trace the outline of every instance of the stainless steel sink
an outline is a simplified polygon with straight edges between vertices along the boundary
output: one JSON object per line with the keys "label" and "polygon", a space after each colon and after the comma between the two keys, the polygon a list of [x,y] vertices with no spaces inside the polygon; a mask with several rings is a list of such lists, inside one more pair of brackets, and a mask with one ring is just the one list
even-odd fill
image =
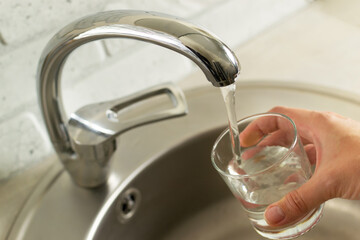
{"label": "stainless steel sink", "polygon": [[[168,239],[246,239],[261,239],[251,227],[241,207],[211,165],[210,158],[211,147],[220,131],[225,128],[226,118],[224,106],[218,89],[204,87],[190,90],[185,92],[189,107],[189,115],[184,117],[137,128],[122,135],[119,154],[113,164],[113,170],[107,184],[94,190],[80,188],[73,184],[68,174],[62,171],[62,167],[57,161],[34,191],[23,208],[8,235],[9,239]],[[319,90],[313,86],[258,82],[244,82],[238,84],[237,99],[237,112],[240,117],[259,112],[263,112],[275,105],[284,105],[296,107],[303,107],[336,112],[360,120],[360,97],[325,89]],[[360,219],[360,202],[336,199],[326,203],[323,217],[318,225],[308,233],[297,239],[306,239],[319,240],[358,239],[358,230]]]}
{"label": "stainless steel sink", "polygon": [[[222,180],[213,169],[209,161],[209,152],[213,143],[219,133],[218,129],[197,136],[173,149],[157,159],[144,169],[127,184],[120,193],[119,197],[107,210],[96,225],[91,235],[95,239],[150,239],[255,239],[261,239],[251,227],[247,218],[237,201],[230,193]],[[358,239],[357,230],[360,217],[360,204],[355,204],[342,200],[336,200],[328,204],[325,211],[325,216],[317,227],[302,239]],[[122,224],[124,214],[131,208],[125,197],[132,194],[134,205],[134,215],[129,220]],[[357,211],[358,215],[348,214],[353,211]]]}

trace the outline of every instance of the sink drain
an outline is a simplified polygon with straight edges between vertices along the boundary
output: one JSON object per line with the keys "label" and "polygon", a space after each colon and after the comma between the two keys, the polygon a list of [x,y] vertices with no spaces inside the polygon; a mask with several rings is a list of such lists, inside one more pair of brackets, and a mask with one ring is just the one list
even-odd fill
{"label": "sink drain", "polygon": [[117,216],[118,220],[122,223],[125,223],[129,221],[134,215],[139,205],[141,198],[140,191],[134,188],[129,188],[121,194],[116,206]]}

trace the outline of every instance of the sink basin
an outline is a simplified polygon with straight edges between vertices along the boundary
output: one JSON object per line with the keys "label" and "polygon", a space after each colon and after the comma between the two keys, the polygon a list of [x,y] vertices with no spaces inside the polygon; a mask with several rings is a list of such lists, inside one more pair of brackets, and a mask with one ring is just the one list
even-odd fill
{"label": "sink basin", "polygon": [[[133,199],[140,202],[134,209],[134,215],[124,223],[122,214],[128,209],[127,201],[121,201],[123,196],[116,200],[107,210],[96,225],[91,237],[95,239],[141,239],[215,239],[261,239],[251,227],[247,218],[239,203],[228,190],[223,181],[211,165],[209,159],[209,152],[219,132],[217,129],[204,134],[200,135],[185,143],[178,146],[162,156],[145,168],[123,188],[125,193],[129,189],[138,191],[138,195],[134,194]],[[327,204],[324,217],[315,229],[300,239],[354,239],[358,238],[357,230],[360,217],[360,203],[356,204],[343,200],[334,200]],[[358,214],[351,214],[354,210]]]}
{"label": "sink basin", "polygon": [[[92,190],[80,188],[74,185],[67,173],[63,171],[60,163],[56,162],[30,196],[8,235],[9,239],[139,239],[215,239],[262,239],[252,228],[240,204],[232,195],[223,181],[211,165],[210,156],[211,148],[217,136],[226,126],[226,114],[219,90],[211,87],[203,87],[185,92],[189,107],[188,116],[137,128],[120,136],[119,153],[113,164],[112,173],[106,185]],[[243,82],[238,84],[237,99],[237,113],[239,117],[265,111],[275,105],[283,105],[333,111],[360,120],[360,100],[358,96],[336,92],[330,89],[319,88],[307,85],[259,82]],[[360,202],[337,199],[326,202],[323,218],[315,228],[297,239],[327,240],[350,239],[358,239],[358,230],[360,219]]]}

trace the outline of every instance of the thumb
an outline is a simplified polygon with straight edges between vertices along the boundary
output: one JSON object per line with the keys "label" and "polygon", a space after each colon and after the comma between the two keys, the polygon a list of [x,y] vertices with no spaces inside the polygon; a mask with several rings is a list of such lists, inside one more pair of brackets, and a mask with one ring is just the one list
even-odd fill
{"label": "thumb", "polygon": [[324,202],[330,198],[326,189],[319,179],[315,178],[315,174],[309,181],[304,184],[299,188],[290,192],[286,195],[280,200],[268,206],[265,212],[265,218],[268,224],[274,226],[278,226],[287,225],[299,220],[312,210],[320,206]]}

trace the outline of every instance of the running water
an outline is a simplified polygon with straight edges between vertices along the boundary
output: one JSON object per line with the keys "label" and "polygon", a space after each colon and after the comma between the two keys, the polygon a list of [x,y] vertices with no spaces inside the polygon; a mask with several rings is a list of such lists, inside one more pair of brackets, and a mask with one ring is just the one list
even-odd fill
{"label": "running water", "polygon": [[239,133],[235,108],[235,94],[236,86],[234,82],[233,84],[223,87],[220,88],[222,93],[226,108],[228,116],[229,126],[229,130],[231,139],[233,156],[234,156],[234,162],[236,162],[237,166],[241,166],[241,147],[240,142]]}

